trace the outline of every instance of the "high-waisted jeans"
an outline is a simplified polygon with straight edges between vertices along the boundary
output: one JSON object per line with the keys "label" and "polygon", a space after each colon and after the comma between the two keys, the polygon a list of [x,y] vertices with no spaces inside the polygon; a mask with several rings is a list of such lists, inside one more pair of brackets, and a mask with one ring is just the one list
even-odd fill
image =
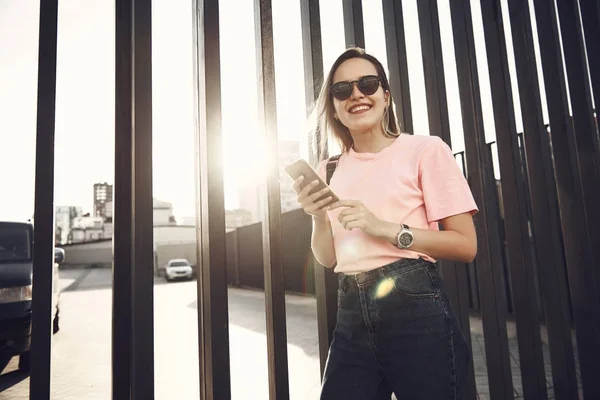
{"label": "high-waisted jeans", "polygon": [[389,400],[393,392],[399,400],[420,400],[463,399],[466,385],[466,373],[470,356],[466,342],[451,307],[435,264],[421,259],[403,259],[377,269],[356,275],[339,275],[338,305],[337,322],[325,369],[321,396],[321,400]]}

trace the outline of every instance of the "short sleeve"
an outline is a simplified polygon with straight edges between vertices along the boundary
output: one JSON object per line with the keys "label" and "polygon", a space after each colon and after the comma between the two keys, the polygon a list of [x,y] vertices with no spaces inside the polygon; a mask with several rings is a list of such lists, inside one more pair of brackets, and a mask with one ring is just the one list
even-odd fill
{"label": "short sleeve", "polygon": [[428,222],[437,222],[447,217],[468,212],[474,215],[478,210],[468,183],[457,163],[449,146],[440,139],[436,137],[430,146],[424,150],[420,158],[420,179],[427,215]]}

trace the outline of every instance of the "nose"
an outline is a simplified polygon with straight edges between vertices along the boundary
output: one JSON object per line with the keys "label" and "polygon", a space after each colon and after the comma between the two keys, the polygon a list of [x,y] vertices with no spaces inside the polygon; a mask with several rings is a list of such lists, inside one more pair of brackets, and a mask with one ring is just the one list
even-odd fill
{"label": "nose", "polygon": [[358,82],[352,82],[352,93],[351,97],[352,99],[363,98],[364,96],[364,95],[360,90],[358,87]]}

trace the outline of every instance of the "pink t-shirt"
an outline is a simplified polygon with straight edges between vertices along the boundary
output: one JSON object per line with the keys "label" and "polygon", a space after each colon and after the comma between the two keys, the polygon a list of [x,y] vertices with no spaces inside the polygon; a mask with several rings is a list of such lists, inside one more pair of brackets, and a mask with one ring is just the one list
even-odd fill
{"label": "pink t-shirt", "polygon": [[[352,149],[341,156],[330,183],[333,192],[342,200],[360,200],[378,219],[399,224],[403,223],[414,228],[438,230],[438,221],[447,217],[467,212],[475,214],[478,210],[467,182],[456,162],[450,147],[437,136],[429,136],[402,134],[389,146],[377,153],[357,153]],[[398,248],[387,241],[367,235],[359,229],[345,230],[337,218],[343,207],[327,212],[331,223],[337,263],[334,271],[345,273],[363,272],[388,264],[402,258],[423,258],[432,261],[436,261],[425,254]],[[325,180],[325,160],[318,167],[319,175]]]}

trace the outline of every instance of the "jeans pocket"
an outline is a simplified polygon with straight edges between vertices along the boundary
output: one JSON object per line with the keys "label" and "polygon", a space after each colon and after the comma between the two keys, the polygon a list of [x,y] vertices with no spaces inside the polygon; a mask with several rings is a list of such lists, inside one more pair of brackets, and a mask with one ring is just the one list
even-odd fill
{"label": "jeans pocket", "polygon": [[423,264],[410,268],[398,271],[387,278],[393,281],[393,290],[401,295],[412,298],[432,298],[439,297],[440,290],[438,286],[427,269]]}

